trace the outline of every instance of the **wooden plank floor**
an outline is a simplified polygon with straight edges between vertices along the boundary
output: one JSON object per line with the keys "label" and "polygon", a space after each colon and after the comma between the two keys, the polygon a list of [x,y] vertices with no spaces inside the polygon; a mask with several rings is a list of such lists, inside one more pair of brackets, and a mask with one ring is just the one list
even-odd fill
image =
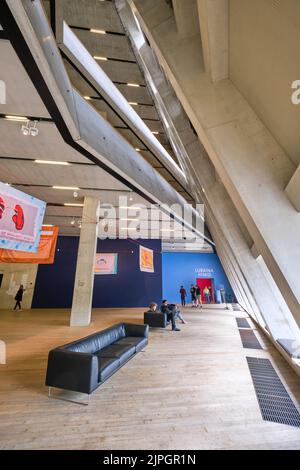
{"label": "wooden plank floor", "polygon": [[50,349],[121,321],[142,323],[142,309],[116,309],[94,310],[93,322],[88,328],[68,328],[69,311],[64,310],[37,310],[17,312],[0,311],[0,338],[7,342],[7,364],[0,367],[0,449],[221,449],[300,449],[300,430],[289,426],[266,422],[262,420],[245,356],[270,358],[293,396],[300,402],[300,380],[269,343],[264,351],[243,349],[235,319],[242,314],[210,306],[202,311],[185,309],[188,325],[180,325],[182,332],[154,329],[150,331],[150,341],[147,349],[130,361],[93,394],[88,407],[61,401],[48,399],[44,384],[47,355]]}

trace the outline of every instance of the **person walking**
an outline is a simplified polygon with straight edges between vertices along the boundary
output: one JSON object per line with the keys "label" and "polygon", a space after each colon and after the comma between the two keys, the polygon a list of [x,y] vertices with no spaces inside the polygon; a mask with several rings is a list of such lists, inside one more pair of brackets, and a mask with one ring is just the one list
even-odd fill
{"label": "person walking", "polygon": [[22,308],[21,303],[23,299],[23,295],[25,290],[23,286],[24,285],[20,285],[19,290],[17,292],[14,300],[16,300],[16,302],[15,306],[13,310],[16,310],[18,306],[19,310],[21,310],[23,309]]}
{"label": "person walking", "polygon": [[199,285],[197,285],[196,288],[196,305],[198,309],[199,305],[201,309],[203,307],[202,304],[201,293],[201,289]]}
{"label": "person walking", "polygon": [[209,304],[210,304],[210,291],[208,287],[206,285],[203,290],[204,296],[205,294],[206,303]]}
{"label": "person walking", "polygon": [[184,306],[186,305],[186,298],[187,294],[185,289],[183,285],[182,284],[179,292],[181,297],[181,305]]}

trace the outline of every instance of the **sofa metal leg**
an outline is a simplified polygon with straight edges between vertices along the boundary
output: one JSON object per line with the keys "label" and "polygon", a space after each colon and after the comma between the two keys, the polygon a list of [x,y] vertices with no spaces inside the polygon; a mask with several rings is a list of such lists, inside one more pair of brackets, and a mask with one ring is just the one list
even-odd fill
{"label": "sofa metal leg", "polygon": [[[58,396],[51,394],[51,388],[53,387],[49,387],[48,390],[48,397],[52,399],[55,399],[69,402],[82,405],[84,406],[88,406],[90,402],[90,394],[83,394],[88,396],[88,401],[86,402],[79,401],[61,396]],[[80,393],[79,391],[78,393]]]}

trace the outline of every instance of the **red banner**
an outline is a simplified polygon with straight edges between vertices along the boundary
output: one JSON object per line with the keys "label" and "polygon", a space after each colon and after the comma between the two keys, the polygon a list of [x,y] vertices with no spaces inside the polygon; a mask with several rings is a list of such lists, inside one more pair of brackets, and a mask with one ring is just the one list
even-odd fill
{"label": "red banner", "polygon": [[58,232],[58,227],[42,227],[42,230],[38,250],[36,253],[25,252],[19,251],[0,249],[0,262],[9,263],[22,263],[45,264],[52,264],[54,261]]}

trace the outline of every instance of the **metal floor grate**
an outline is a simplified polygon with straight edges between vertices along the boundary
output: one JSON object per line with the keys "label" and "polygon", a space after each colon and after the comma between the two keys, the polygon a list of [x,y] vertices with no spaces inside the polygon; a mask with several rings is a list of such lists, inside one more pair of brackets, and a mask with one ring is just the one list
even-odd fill
{"label": "metal floor grate", "polygon": [[265,421],[269,421],[281,424],[284,424],[300,428],[300,414],[274,368],[269,360],[260,358],[246,357],[262,416]]}
{"label": "metal floor grate", "polygon": [[236,320],[238,328],[251,328],[250,324],[249,324],[247,319],[245,318],[236,318]]}
{"label": "metal floor grate", "polygon": [[239,305],[237,304],[232,304],[232,307],[234,311],[241,311],[241,309]]}
{"label": "metal floor grate", "polygon": [[257,338],[252,330],[240,329],[239,330],[239,331],[242,343],[244,348],[253,349],[263,349]]}

